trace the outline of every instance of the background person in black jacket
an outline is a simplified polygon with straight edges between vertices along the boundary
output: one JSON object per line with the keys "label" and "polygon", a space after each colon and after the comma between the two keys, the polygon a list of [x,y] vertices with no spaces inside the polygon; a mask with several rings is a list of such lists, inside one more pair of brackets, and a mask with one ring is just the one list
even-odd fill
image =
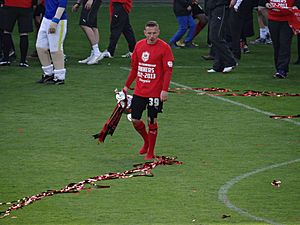
{"label": "background person in black jacket", "polygon": [[185,47],[190,48],[196,47],[192,44],[192,42],[196,26],[192,16],[191,14],[192,6],[191,8],[192,0],[174,0],[173,5],[173,10],[179,25],[179,27],[177,31],[170,40],[169,43],[172,48],[178,48],[180,47],[176,45],[176,42],[180,40],[188,30],[189,30],[184,42]]}
{"label": "background person in black jacket", "polygon": [[227,33],[230,32],[227,26],[227,22],[229,14],[229,8],[232,8],[235,4],[237,0],[205,0],[205,9],[208,16],[209,24],[209,40],[212,45],[212,50],[214,53],[214,63],[212,68],[206,71],[210,73],[219,72],[227,73],[230,72],[234,69],[237,64],[234,58],[233,54],[229,48],[228,44],[225,39]]}

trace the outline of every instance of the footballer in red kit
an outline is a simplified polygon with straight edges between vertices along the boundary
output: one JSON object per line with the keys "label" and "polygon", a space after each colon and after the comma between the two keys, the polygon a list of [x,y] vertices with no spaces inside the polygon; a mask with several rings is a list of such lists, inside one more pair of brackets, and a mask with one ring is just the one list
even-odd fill
{"label": "footballer in red kit", "polygon": [[[172,74],[174,58],[170,47],[167,43],[160,39],[158,37],[160,33],[159,26],[156,21],[150,21],[146,23],[144,31],[146,38],[139,41],[136,45],[131,58],[131,70],[124,87],[124,91],[128,91],[128,90],[135,79],[135,84],[133,97],[131,105],[131,111],[133,126],[142,137],[144,141],[144,145],[140,150],[140,154],[146,154],[145,159],[148,160],[155,158],[154,151],[158,129],[157,120],[157,114],[163,111],[162,110],[163,102],[167,100],[168,96],[168,90]],[[143,120],[141,120],[142,114],[146,107],[148,112],[148,125],[149,131],[147,132]]]}

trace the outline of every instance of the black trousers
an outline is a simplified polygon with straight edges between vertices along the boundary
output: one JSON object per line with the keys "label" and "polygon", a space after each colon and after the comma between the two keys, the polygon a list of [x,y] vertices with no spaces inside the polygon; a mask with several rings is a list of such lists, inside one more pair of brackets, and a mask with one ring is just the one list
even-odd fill
{"label": "black trousers", "polygon": [[226,40],[226,35],[230,32],[228,28],[228,22],[227,22],[229,14],[229,9],[225,5],[223,6],[219,6],[213,9],[208,12],[209,24],[209,41],[211,42],[212,46],[212,50],[215,54],[215,60],[214,62],[213,69],[217,71],[221,71],[225,68],[223,67],[235,66],[236,64],[233,54],[230,49]]}
{"label": "black trousers", "polygon": [[298,58],[300,61],[300,34],[298,34],[297,37],[297,50]]}
{"label": "black trousers", "polygon": [[129,20],[129,15],[124,9],[121,3],[113,3],[113,12],[111,20],[110,29],[110,40],[108,48],[108,50],[113,57],[116,47],[117,43],[122,33],[123,33],[128,44],[129,52],[133,52],[136,42],[135,35]]}
{"label": "black trousers", "polygon": [[291,46],[293,34],[292,30],[289,26],[288,22],[286,21],[275,21],[269,20],[269,28],[273,45],[274,53],[274,57],[275,67],[277,71],[280,70],[287,72],[289,71],[289,64],[291,57]]}

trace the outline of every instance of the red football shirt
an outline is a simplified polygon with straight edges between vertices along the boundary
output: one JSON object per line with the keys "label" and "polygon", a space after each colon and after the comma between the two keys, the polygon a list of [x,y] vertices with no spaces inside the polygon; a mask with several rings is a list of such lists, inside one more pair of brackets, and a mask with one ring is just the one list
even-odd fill
{"label": "red football shirt", "polygon": [[137,42],[133,53],[131,59],[131,71],[125,84],[128,88],[135,79],[136,83],[134,90],[134,94],[143,97],[160,97],[161,90],[168,91],[169,86],[172,74],[174,58],[170,46],[159,38],[155,44],[147,44],[147,40],[145,39]]}

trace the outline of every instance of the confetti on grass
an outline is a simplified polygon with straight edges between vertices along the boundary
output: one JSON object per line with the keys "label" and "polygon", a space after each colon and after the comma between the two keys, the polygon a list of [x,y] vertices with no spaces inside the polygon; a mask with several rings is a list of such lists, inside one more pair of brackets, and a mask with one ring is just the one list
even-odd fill
{"label": "confetti on grass", "polygon": [[[81,181],[77,183],[71,183],[63,188],[56,190],[48,190],[29,197],[25,197],[21,199],[15,201],[7,202],[0,203],[0,206],[7,205],[11,205],[4,211],[0,211],[0,218],[6,217],[10,215],[12,211],[16,210],[33,203],[46,197],[52,196],[57,194],[72,193],[77,193],[83,190],[89,190],[92,188],[108,188],[111,186],[103,186],[95,184],[96,182],[104,180],[120,179],[124,179],[129,178],[140,176],[146,176],[151,177],[153,176],[152,171],[156,166],[165,165],[182,164],[182,162],[176,160],[176,157],[157,156],[153,162],[149,162],[137,164],[135,164],[133,169],[122,172],[113,172],[89,178],[85,180]],[[86,187],[86,185],[90,185],[90,187]]]}
{"label": "confetti on grass", "polygon": [[271,182],[272,186],[279,188],[281,184],[281,181],[279,180],[274,180]]}
{"label": "confetti on grass", "polygon": [[278,115],[270,116],[270,118],[277,119],[281,119],[288,118],[286,119],[296,118],[300,118],[300,114],[296,115]]}

